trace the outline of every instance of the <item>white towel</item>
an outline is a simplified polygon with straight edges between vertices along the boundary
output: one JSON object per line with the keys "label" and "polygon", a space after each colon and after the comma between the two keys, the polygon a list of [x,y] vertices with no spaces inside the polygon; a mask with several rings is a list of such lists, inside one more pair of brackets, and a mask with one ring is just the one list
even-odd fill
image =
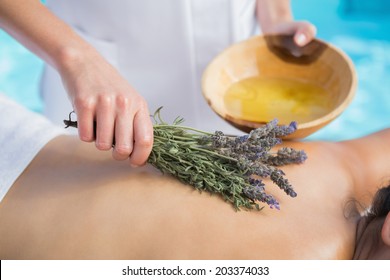
{"label": "white towel", "polygon": [[11,100],[4,95],[0,93],[0,203],[13,184],[45,144],[55,137],[61,134],[66,134],[66,131],[62,128],[54,125],[41,115],[37,113],[30,111],[22,106]]}

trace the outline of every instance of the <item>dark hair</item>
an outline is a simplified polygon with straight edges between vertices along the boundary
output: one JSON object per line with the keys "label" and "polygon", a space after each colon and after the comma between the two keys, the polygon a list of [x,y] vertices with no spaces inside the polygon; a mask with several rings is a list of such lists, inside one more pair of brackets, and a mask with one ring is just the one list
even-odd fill
{"label": "dark hair", "polygon": [[373,199],[371,206],[368,210],[366,216],[365,214],[367,223],[369,223],[375,219],[385,217],[390,211],[390,184],[389,186],[381,188],[378,190]]}
{"label": "dark hair", "polygon": [[355,246],[354,259],[359,259],[359,254],[362,252],[357,252],[358,244],[361,242],[362,236],[369,226],[371,228],[369,232],[372,243],[370,247],[374,248],[378,245],[381,239],[381,231],[385,218],[390,211],[390,183],[387,187],[383,187],[379,189],[375,194],[370,207],[366,211],[364,215],[360,216],[360,219],[359,223],[362,222],[360,230],[358,225],[356,234],[356,242]]}

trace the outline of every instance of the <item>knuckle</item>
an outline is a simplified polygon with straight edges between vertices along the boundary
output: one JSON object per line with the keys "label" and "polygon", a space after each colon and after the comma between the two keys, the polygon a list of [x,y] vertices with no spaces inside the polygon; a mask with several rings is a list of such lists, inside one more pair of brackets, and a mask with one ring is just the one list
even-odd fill
{"label": "knuckle", "polygon": [[93,135],[85,132],[80,131],[79,133],[79,137],[81,141],[88,142],[92,142],[94,140]]}
{"label": "knuckle", "polygon": [[112,96],[111,96],[107,94],[100,94],[98,98],[98,102],[99,106],[107,107],[111,107],[113,104],[113,100]]}
{"label": "knuckle", "polygon": [[132,98],[132,105],[139,110],[139,109],[143,109],[146,105],[146,101],[145,100],[142,96],[138,95],[137,95]]}
{"label": "knuckle", "polygon": [[74,105],[77,111],[83,110],[93,110],[94,106],[95,108],[95,103],[92,98],[80,97],[76,97],[74,101]]}
{"label": "knuckle", "polygon": [[117,153],[116,150],[114,150],[112,155],[115,160],[122,161],[128,159],[129,156],[127,155],[122,155]]}
{"label": "knuckle", "polygon": [[148,111],[148,107],[146,101],[142,98],[137,102],[139,102],[138,105],[140,106],[137,106],[141,109],[140,110],[144,111]]}
{"label": "knuckle", "polygon": [[136,144],[141,148],[146,149],[148,149],[152,147],[153,143],[153,137],[147,136],[145,134],[145,136],[139,139]]}
{"label": "knuckle", "polygon": [[303,21],[303,26],[305,27],[304,31],[305,29],[306,33],[313,34],[315,34],[317,30],[316,26],[310,22],[308,21]]}
{"label": "knuckle", "polygon": [[96,142],[95,144],[97,149],[99,150],[106,151],[111,149],[112,145],[112,144],[107,143],[103,142]]}
{"label": "knuckle", "polygon": [[115,148],[116,155],[117,154],[121,156],[125,156],[128,157],[131,153],[132,152],[132,148],[131,146],[123,145],[116,145]]}
{"label": "knuckle", "polygon": [[117,109],[121,111],[125,111],[130,105],[130,98],[126,96],[120,95],[116,97],[116,105]]}

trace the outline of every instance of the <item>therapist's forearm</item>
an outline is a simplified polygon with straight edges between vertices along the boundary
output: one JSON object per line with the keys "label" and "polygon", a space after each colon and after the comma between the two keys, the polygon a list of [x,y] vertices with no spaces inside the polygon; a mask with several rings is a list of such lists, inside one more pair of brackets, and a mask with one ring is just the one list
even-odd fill
{"label": "therapist's forearm", "polygon": [[291,9],[291,5],[290,0],[257,0],[257,16],[259,24],[263,32],[266,33],[276,25],[283,22],[288,22],[293,20],[293,17]]}
{"label": "therapist's forearm", "polygon": [[152,149],[153,141],[153,128],[147,104],[145,100],[112,65],[103,58],[96,50],[73,31],[68,25],[53,14],[37,0],[0,0],[0,27],[4,29],[32,51],[54,67],[59,73],[70,100],[77,115],[79,136],[82,141],[90,142],[94,141],[97,149],[106,151],[112,149],[113,138],[116,143],[113,153],[114,160],[129,160],[132,166],[139,166],[145,163]]}
{"label": "therapist's forearm", "polygon": [[76,58],[78,53],[82,51],[85,53],[90,49],[93,53],[93,49],[82,39],[65,23],[53,14],[38,0],[0,0],[0,27],[37,55],[50,64],[59,71],[63,68],[67,67],[71,60]]}

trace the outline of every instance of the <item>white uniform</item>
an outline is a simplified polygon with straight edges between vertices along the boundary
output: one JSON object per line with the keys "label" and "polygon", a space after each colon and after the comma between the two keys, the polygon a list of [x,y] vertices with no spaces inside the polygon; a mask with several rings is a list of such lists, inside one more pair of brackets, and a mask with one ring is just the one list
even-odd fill
{"label": "white uniform", "polygon": [[[128,81],[147,101],[151,114],[159,107],[163,106],[162,116],[168,123],[178,116],[185,118],[185,124],[209,131],[220,130],[230,133],[239,133],[235,129],[217,116],[206,103],[201,93],[201,78],[203,71],[212,58],[233,43],[254,35],[257,29],[255,14],[255,0],[95,0],[47,0],[47,6],[58,16],[73,27],[84,38],[90,43],[110,62],[115,66]],[[48,66],[44,72],[42,83],[42,91],[45,102],[45,114],[56,123],[61,123],[72,109],[57,73]]]}

